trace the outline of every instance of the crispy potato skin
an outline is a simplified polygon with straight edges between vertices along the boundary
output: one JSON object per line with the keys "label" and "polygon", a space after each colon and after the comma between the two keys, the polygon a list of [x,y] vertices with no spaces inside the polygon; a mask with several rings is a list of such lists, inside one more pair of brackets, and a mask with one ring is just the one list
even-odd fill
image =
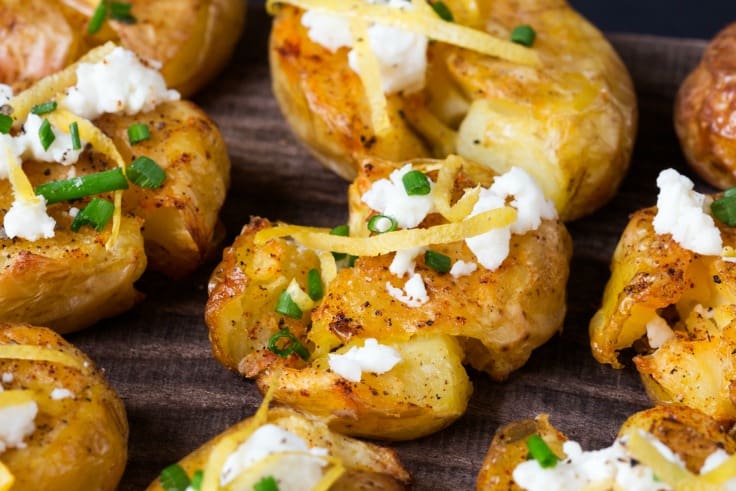
{"label": "crispy potato skin", "polygon": [[675,106],[675,127],[684,153],[692,168],[704,179],[714,186],[724,189],[736,185],[736,22],[721,31],[709,44],[700,63],[684,82],[677,95]]}
{"label": "crispy potato skin", "polygon": [[[26,448],[10,449],[0,455],[0,459],[17,478],[13,491],[113,491],[122,475],[127,459],[128,426],[123,403],[96,368],[90,359],[51,330],[23,324],[1,323],[0,328],[0,345],[15,344],[28,344],[44,347],[70,355],[88,364],[88,368],[84,371],[50,362],[41,361],[0,359],[0,373],[13,373],[13,382],[3,384],[6,389],[28,389],[36,391],[39,411],[35,419],[36,430],[25,440]],[[53,388],[67,388],[76,396],[72,399],[52,400],[50,394]]]}
{"label": "crispy potato skin", "polygon": [[[622,366],[618,358],[618,351],[634,346],[641,353],[634,361],[650,396],[656,403],[669,404],[676,403],[694,407],[719,420],[736,421],[736,369],[732,354],[736,344],[736,265],[714,256],[700,256],[682,247],[668,235],[656,235],[652,223],[657,209],[650,208],[634,213],[615,251],[611,267],[611,277],[606,287],[601,307],[590,322],[591,346],[597,361],[618,367]],[[657,349],[652,349],[645,343],[648,323],[656,315],[663,317],[674,329],[675,336]],[[736,231],[717,221],[725,246],[736,246]]]}
{"label": "crispy potato skin", "polygon": [[[329,453],[342,461],[346,469],[345,474],[334,484],[330,487],[331,491],[384,490],[393,491],[408,489],[411,480],[409,474],[402,466],[397,454],[393,450],[340,435],[331,431],[323,421],[314,416],[287,408],[278,407],[269,410],[268,423],[276,425],[305,439],[310,447],[319,447],[328,449]],[[242,430],[251,423],[252,417],[238,423],[205,444],[178,462],[190,477],[196,471],[205,467],[211,451],[224,437]],[[146,491],[164,491],[157,479],[148,487]]]}
{"label": "crispy potato skin", "polygon": [[230,56],[244,26],[246,3],[241,0],[131,0],[133,14],[137,20],[133,25],[110,20],[97,35],[88,35],[86,31],[89,20],[99,2],[92,0],[35,0],[31,2],[19,0],[6,0],[0,8],[0,83],[8,84],[19,90],[28,87],[31,83],[68,65],[90,49],[106,41],[114,41],[148,59],[161,61],[162,72],[168,84],[186,96],[196,92],[216,75]]}
{"label": "crispy potato skin", "polygon": [[388,97],[388,110],[394,129],[386,138],[376,138],[371,129],[370,112],[359,77],[347,66],[347,48],[333,53],[310,40],[301,22],[301,10],[289,7],[281,8],[275,18],[270,43],[271,68],[274,93],[291,128],[322,163],[344,177],[354,178],[364,155],[396,160],[428,156],[443,157],[456,152],[502,173],[514,165],[523,166],[534,176],[557,206],[563,220],[571,220],[590,213],[610,199],[627,170],[635,136],[637,112],[632,83],[623,63],[600,33],[562,0],[486,0],[476,3],[478,10],[472,14],[460,0],[446,2],[459,23],[486,30],[506,40],[517,24],[532,24],[538,35],[534,48],[542,58],[541,68],[519,66],[439,42],[428,47],[427,88],[412,95],[395,94]]}

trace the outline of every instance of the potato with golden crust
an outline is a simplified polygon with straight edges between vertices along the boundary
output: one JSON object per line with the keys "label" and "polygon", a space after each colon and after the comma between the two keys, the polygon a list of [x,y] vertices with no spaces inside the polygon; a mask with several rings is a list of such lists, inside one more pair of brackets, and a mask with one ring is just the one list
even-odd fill
{"label": "potato with golden crust", "polygon": [[241,0],[183,0],[129,1],[135,22],[106,21],[99,32],[90,35],[87,30],[90,20],[99,4],[99,0],[37,0],[30,2],[19,0],[4,0],[0,5],[0,83],[11,85],[16,90],[27,88],[35,81],[60,70],[73,62],[87,51],[107,41],[113,41],[135,52],[144,59],[160,61],[162,73],[170,86],[189,96],[211,80],[225,66],[244,27],[246,3]]}
{"label": "potato with golden crust", "polygon": [[[113,491],[122,475],[127,459],[128,424],[123,403],[88,357],[51,330],[24,324],[1,323],[0,328],[0,371],[3,389],[0,393],[0,411],[7,410],[20,401],[13,397],[21,397],[24,404],[35,403],[37,408],[30,431],[19,446],[12,445],[0,454],[0,466],[4,466],[15,478],[11,490],[19,491]],[[0,438],[3,449],[6,443]]]}
{"label": "potato with golden crust", "polygon": [[[507,41],[516,25],[529,24],[537,33],[531,52],[540,62],[535,66],[514,63],[436,40],[427,46],[427,65],[424,89],[409,94],[401,91],[386,95],[386,112],[391,129],[380,134],[373,127],[370,104],[359,75],[350,68],[346,46],[334,51],[312,40],[302,20],[304,11],[285,2],[277,11],[270,40],[271,69],[274,93],[292,130],[323,164],[349,180],[357,174],[362,156],[375,156],[395,161],[426,156],[441,158],[455,152],[504,174],[512,165],[521,166],[537,179],[549,199],[554,201],[563,220],[571,220],[593,212],[612,197],[628,168],[636,130],[637,109],[633,87],[626,68],[601,33],[573,10],[564,0],[485,0],[480,2],[444,1],[454,17],[453,27],[466,26]],[[436,14],[430,9],[415,7],[431,17],[427,22],[436,22]]]}
{"label": "potato with golden crust", "polygon": [[708,45],[700,63],[682,84],[676,98],[674,121],[682,149],[691,167],[704,179],[714,186],[725,189],[736,185],[736,101],[736,39],[736,23],[732,23],[721,31]]}
{"label": "potato with golden crust", "polygon": [[[249,436],[259,427],[266,424],[274,425],[304,440],[309,448],[325,448],[329,457],[338,459],[344,468],[344,472],[328,489],[332,491],[383,490],[397,491],[409,488],[410,480],[409,474],[403,467],[397,455],[393,450],[353,439],[334,432],[320,419],[312,415],[281,407],[269,409],[262,421],[256,421],[258,416],[252,417],[238,423],[214,438],[178,462],[188,476],[193,476],[196,472],[208,470],[208,463],[214,450],[225,440],[235,438],[234,443],[239,445],[248,440]],[[157,480],[148,487],[146,491],[163,491],[161,481]],[[291,465],[285,464],[287,471],[297,475],[300,470],[293,467],[300,463],[292,461]],[[271,472],[272,477],[280,475],[284,472],[272,467]],[[252,490],[252,487],[235,487],[234,489]]]}

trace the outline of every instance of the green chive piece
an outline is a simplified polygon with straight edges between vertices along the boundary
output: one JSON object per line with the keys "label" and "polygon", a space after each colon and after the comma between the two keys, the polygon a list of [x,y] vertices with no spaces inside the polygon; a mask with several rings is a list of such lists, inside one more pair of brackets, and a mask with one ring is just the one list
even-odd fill
{"label": "green chive piece", "polygon": [[531,47],[533,45],[536,38],[536,32],[531,26],[527,25],[519,25],[512,30],[511,37],[511,41],[515,43],[523,45],[527,47]]}
{"label": "green chive piece", "polygon": [[79,133],[78,125],[77,121],[70,124],[69,130],[72,142],[72,150],[79,150],[82,148],[81,141]]}
{"label": "green chive piece", "polygon": [[154,161],[146,156],[141,156],[136,159],[127,169],[128,178],[134,183],[139,186],[152,189],[156,189],[162,185],[166,178],[166,172]]}
{"label": "green chive piece", "polygon": [[405,189],[408,195],[427,195],[431,192],[430,182],[426,175],[421,172],[416,170],[412,170],[404,175],[402,179]]}
{"label": "green chive piece", "polygon": [[71,225],[71,230],[77,232],[83,226],[87,226],[92,228],[99,232],[103,230],[113,215],[114,209],[114,204],[106,199],[96,197],[89,202],[87,206],[78,213]]}
{"label": "green chive piece", "polygon": [[397,222],[394,218],[384,215],[373,215],[368,222],[367,226],[370,231],[377,234],[380,234],[397,230],[398,226]]}
{"label": "green chive piece", "polygon": [[454,16],[449,8],[444,2],[440,0],[435,2],[431,5],[436,14],[442,19],[448,22],[454,22]]}
{"label": "green chive piece", "polygon": [[736,195],[726,196],[725,195],[721,198],[716,200],[711,204],[711,210],[714,217],[729,226],[736,226]]}
{"label": "green chive piece", "polygon": [[261,480],[254,485],[253,490],[256,491],[279,491],[279,488],[277,482],[273,476],[266,476]]}
{"label": "green chive piece", "polygon": [[149,129],[147,125],[143,123],[137,123],[139,124],[134,124],[128,127],[127,131],[129,142],[133,145],[150,139],[150,134]]}
{"label": "green chive piece", "polygon": [[185,491],[190,484],[190,480],[183,468],[178,464],[172,464],[164,469],[159,476],[159,480],[163,489],[166,491]]}
{"label": "green chive piece", "polygon": [[203,470],[199,470],[195,471],[191,478],[191,482],[189,486],[195,491],[200,491],[203,480],[204,474]]}
{"label": "green chive piece", "polygon": [[127,2],[110,2],[110,19],[120,22],[128,24],[132,24],[136,23],[137,19],[131,14],[132,4]]}
{"label": "green chive piece", "polygon": [[[345,237],[349,236],[349,226],[345,224],[333,228],[329,233],[331,235],[341,236],[345,236]],[[346,257],[346,254],[333,252],[332,254],[336,261],[340,261]]]}
{"label": "green chive piece", "polygon": [[77,199],[96,194],[128,188],[128,182],[120,168],[116,168],[98,173],[85,175],[63,180],[49,182],[40,185],[35,189],[35,193],[45,197],[48,204],[58,203],[58,202]]}
{"label": "green chive piece", "polygon": [[358,256],[350,255],[348,257],[348,261],[347,263],[348,267],[354,267],[355,265],[356,259],[357,261]]}
{"label": "green chive piece", "polygon": [[320,274],[317,269],[311,269],[307,274],[307,292],[310,298],[315,301],[318,301],[322,299],[324,293],[323,290],[323,286]]}
{"label": "green chive piece", "polygon": [[287,291],[283,291],[280,296],[277,302],[275,309],[276,312],[290,317],[296,319],[301,319],[303,313]]}
{"label": "green chive piece", "polygon": [[5,134],[9,134],[13,124],[13,118],[10,116],[4,114],[0,114],[0,133]]}
{"label": "green chive piece", "polygon": [[49,148],[56,138],[54,133],[48,120],[44,119],[39,129],[38,134],[41,144],[45,151]]}
{"label": "green chive piece", "polygon": [[[271,337],[269,341],[268,349],[280,357],[285,358],[293,353],[297,353],[303,360],[308,361],[310,354],[306,347],[293,335],[287,327],[285,327]],[[287,340],[285,344],[280,341],[283,339]]]}
{"label": "green chive piece", "polygon": [[57,101],[48,101],[43,103],[36,105],[31,108],[31,114],[41,115],[51,113],[57,109]]}
{"label": "green chive piece", "polygon": [[736,187],[732,187],[724,191],[723,196],[724,197],[731,197],[736,196]]}
{"label": "green chive piece", "polygon": [[104,22],[107,12],[108,8],[108,4],[107,0],[101,0],[94,12],[87,27],[87,33],[91,35],[96,34],[101,28]]}
{"label": "green chive piece", "polygon": [[435,251],[431,250],[427,250],[424,256],[425,264],[428,266],[441,273],[446,273],[450,271],[451,267],[451,261],[450,257]]}
{"label": "green chive piece", "polygon": [[542,468],[548,468],[555,467],[559,459],[553,452],[541,436],[534,434],[527,441],[527,447],[532,457],[539,463]]}

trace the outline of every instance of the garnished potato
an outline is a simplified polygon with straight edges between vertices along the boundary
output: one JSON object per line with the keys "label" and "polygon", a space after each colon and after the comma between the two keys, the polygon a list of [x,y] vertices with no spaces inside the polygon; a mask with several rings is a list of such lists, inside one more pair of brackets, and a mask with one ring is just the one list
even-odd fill
{"label": "garnished potato", "polygon": [[[0,453],[0,467],[4,466],[15,479],[12,491],[111,491],[115,489],[125,467],[127,456],[128,425],[123,404],[90,359],[51,330],[27,325],[0,323],[0,376],[4,390],[0,392],[0,401],[5,397],[28,397],[37,404],[33,431],[22,440],[25,446],[9,448]],[[0,403],[0,408],[9,407]]]}
{"label": "garnished potato", "polygon": [[[587,215],[607,202],[613,195],[628,167],[636,129],[636,104],[632,84],[624,65],[600,32],[570,8],[565,0],[481,1],[450,0],[445,3],[455,19],[448,30],[461,25],[477,30],[455,36],[469,41],[479,31],[506,42],[517,25],[528,24],[537,32],[531,49],[518,55],[530,63],[511,62],[440,41],[428,43],[425,88],[415,93],[398,92],[387,95],[385,113],[390,131],[378,131],[374,126],[377,94],[364,90],[364,81],[348,66],[348,47],[333,52],[312,40],[302,22],[303,10],[287,5],[278,8],[270,40],[271,69],[274,92],[284,114],[295,133],[323,164],[348,179],[358,174],[361,157],[374,156],[396,161],[425,156],[444,157],[454,152],[503,173],[513,166],[521,166],[533,176],[556,205],[564,221]],[[417,4],[413,10],[430,17],[422,31],[432,38],[437,29],[426,27],[438,18],[432,10]],[[503,48],[502,52],[520,51],[518,44]],[[298,0],[286,0],[284,4],[302,5]]]}
{"label": "garnished potato", "polygon": [[131,23],[107,20],[97,34],[88,34],[88,25],[100,0],[37,0],[30,2],[19,0],[7,0],[0,5],[0,83],[9,84],[17,90],[26,88],[37,80],[60,70],[74,61],[90,49],[106,41],[115,41],[146,59],[160,62],[168,85],[187,95],[191,95],[212,79],[228,60],[243,29],[246,5],[242,0],[160,0],[152,1],[130,0],[132,16],[137,20]]}
{"label": "garnished potato", "polygon": [[684,82],[677,95],[675,106],[675,126],[684,153],[692,168],[704,179],[714,186],[724,189],[736,185],[736,106],[734,102],[734,91],[736,91],[733,80],[736,75],[736,22],[722,30],[709,44],[700,63]]}

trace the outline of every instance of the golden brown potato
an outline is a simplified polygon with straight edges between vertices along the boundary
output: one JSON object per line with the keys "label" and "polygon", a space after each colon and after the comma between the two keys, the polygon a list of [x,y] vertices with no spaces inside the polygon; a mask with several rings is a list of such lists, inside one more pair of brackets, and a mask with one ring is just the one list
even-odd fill
{"label": "golden brown potato", "polygon": [[[623,424],[619,432],[619,438],[629,435],[636,430],[647,432],[656,438],[679,456],[689,472],[695,474],[699,472],[708,456],[721,449],[730,454],[736,453],[736,440],[729,434],[728,429],[697,410],[682,406],[658,406],[634,414]],[[525,420],[509,424],[498,430],[491,444],[478,477],[477,491],[520,491],[524,489],[514,482],[512,472],[520,464],[528,459],[527,441],[531,435],[540,435],[559,458],[566,457],[561,445],[567,438],[550,424],[547,415],[541,415],[533,420]],[[600,482],[587,489],[624,489],[605,482]],[[714,487],[682,487],[674,489],[722,489]]]}
{"label": "golden brown potato", "polygon": [[[317,417],[289,409],[280,407],[269,410],[262,424],[273,424],[302,438],[310,448],[318,447],[327,449],[330,456],[340,460],[346,471],[329,489],[335,491],[384,490],[395,491],[407,489],[410,482],[410,476],[402,466],[395,452],[390,449],[352,439],[333,432]],[[179,464],[188,475],[192,476],[196,471],[205,469],[213,449],[225,439],[235,437],[238,445],[247,439],[254,429],[254,418],[249,418],[233,426],[181,460]],[[163,491],[160,481],[156,480],[148,487],[146,491]]]}
{"label": "golden brown potato", "polygon": [[286,5],[278,9],[269,43],[274,93],[292,129],[322,163],[347,179],[358,173],[360,158],[370,155],[397,161],[425,156],[444,157],[453,152],[503,173],[513,166],[521,166],[533,175],[566,221],[591,213],[611,198],[628,168],[636,127],[636,103],[631,80],[622,62],[600,32],[570,8],[565,0],[485,0],[480,2],[446,1],[456,23],[484,30],[502,39],[509,39],[513,27],[529,23],[538,34],[533,49],[542,60],[538,66],[519,65],[441,42],[428,44],[426,86],[422,91],[407,95],[401,92],[387,96],[387,111],[392,129],[386,136],[377,136],[372,127],[371,112],[360,77],[348,66],[348,47],[333,52],[311,40],[301,22],[302,11]]}
{"label": "golden brown potato", "polygon": [[[0,372],[3,376],[1,396],[21,391],[30,391],[38,409],[34,419],[35,429],[24,439],[25,447],[8,449],[0,454],[0,464],[4,464],[16,480],[12,491],[113,491],[122,475],[127,459],[128,424],[123,404],[90,359],[51,330],[22,324],[6,324],[0,324]],[[60,389],[66,389],[70,394],[58,395]],[[20,349],[31,349],[31,352],[19,353]]]}
{"label": "golden brown potato", "polygon": [[[617,352],[633,346],[639,353],[634,360],[650,397],[656,402],[665,404],[676,403],[694,407],[719,420],[736,421],[736,368],[733,355],[736,345],[736,265],[719,256],[707,256],[696,254],[675,242],[670,235],[656,235],[652,223],[657,208],[650,208],[634,213],[615,251],[611,267],[611,276],[605,290],[601,307],[590,323],[591,344],[594,355],[599,362],[621,367]],[[649,323],[668,325],[673,333],[657,347],[650,346],[647,334]],[[716,220],[725,246],[736,247],[736,231]]]}
{"label": "golden brown potato", "polygon": [[147,59],[161,62],[163,74],[168,84],[186,96],[193,94],[213,78],[228,60],[242,31],[245,17],[246,2],[239,0],[159,0],[153,1],[131,0],[134,23],[108,21],[96,35],[87,35],[87,26],[99,0],[37,0],[30,2],[19,0],[3,0],[0,4],[0,83],[11,85],[17,90],[25,88],[41,78],[56,72],[71,63],[90,49],[106,41],[114,41]]}
{"label": "golden brown potato", "polygon": [[728,188],[736,185],[736,101],[736,84],[734,80],[736,76],[736,22],[722,30],[709,44],[700,63],[684,82],[677,95],[675,106],[675,127],[684,153],[691,166],[700,176],[711,184],[722,189]]}
{"label": "golden brown potato", "polygon": [[[247,377],[256,377],[262,390],[274,386],[274,399],[323,416],[334,429],[356,435],[395,439],[415,438],[444,427],[463,413],[472,389],[461,363],[466,363],[500,380],[525,363],[532,351],[560,329],[565,313],[565,292],[571,248],[570,237],[558,220],[544,220],[536,230],[511,237],[509,257],[494,271],[480,267],[469,275],[456,277],[436,271],[417,257],[415,272],[422,276],[429,300],[418,308],[407,307],[387,291],[386,283],[398,281],[389,269],[394,253],[359,257],[352,267],[342,267],[325,287],[323,298],[297,319],[275,312],[278,299],[292,279],[305,286],[309,270],[322,268],[318,252],[281,237],[257,244],[256,234],[270,231],[274,226],[265,219],[254,218],[223,256],[210,281],[210,295],[205,314],[215,357],[227,367]],[[329,370],[329,352],[342,353],[372,337],[401,353],[402,362],[382,375],[370,374],[353,383]],[[373,182],[389,175],[397,166],[375,159],[365,162],[360,176],[350,188],[350,235],[368,238],[367,220],[374,214],[359,198]],[[295,355],[282,359],[269,349],[269,340],[285,328],[310,348],[311,356],[307,364]],[[453,203],[457,203],[465,190],[479,184],[489,186],[494,175],[482,166],[465,162],[453,183]],[[457,261],[476,262],[476,257],[463,241],[432,245],[432,249]],[[435,161],[416,161],[413,168],[425,170],[435,180],[441,164]],[[428,227],[448,223],[439,213],[429,213],[420,227]]]}

